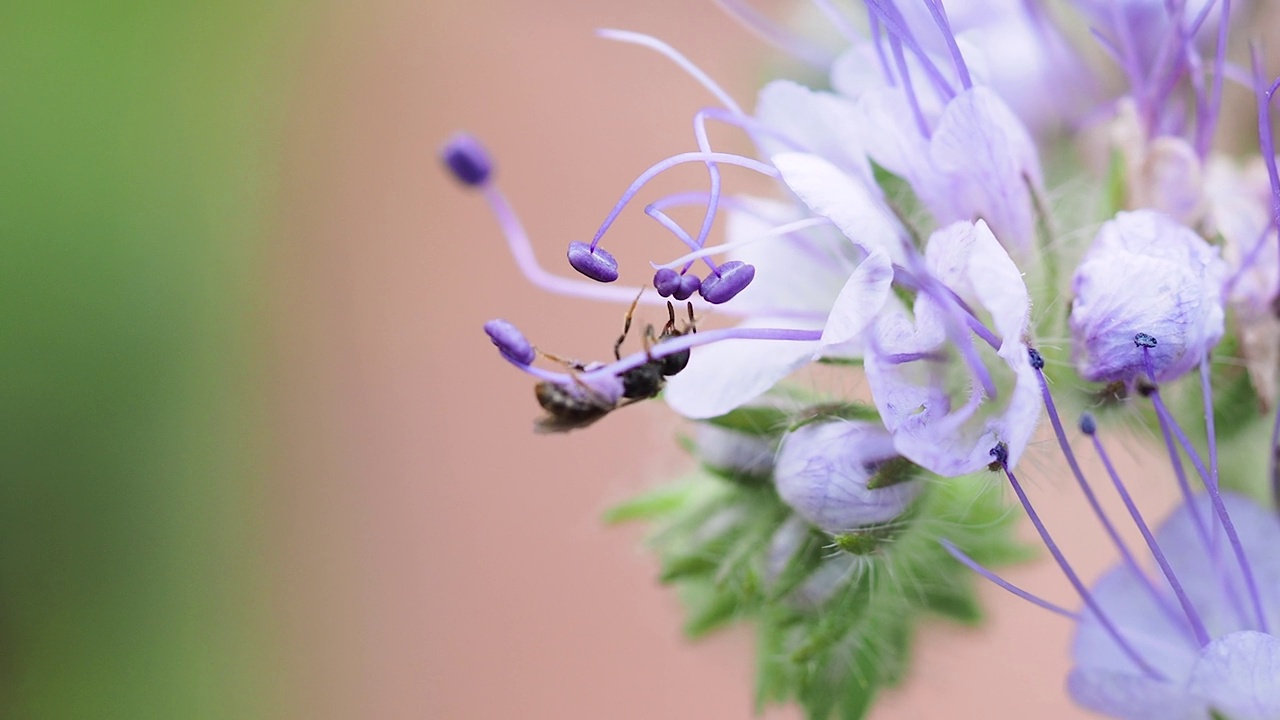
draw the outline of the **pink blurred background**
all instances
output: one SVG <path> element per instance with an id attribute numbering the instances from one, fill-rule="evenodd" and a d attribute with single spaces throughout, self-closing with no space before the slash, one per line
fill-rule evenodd
<path id="1" fill-rule="evenodd" d="M 552 437 L 532 435 L 532 382 L 500 360 L 479 328 L 490 317 L 508 317 L 541 346 L 572 357 L 602 357 L 616 333 L 623 309 L 552 296 L 532 288 L 517 271 L 482 200 L 450 182 L 435 155 L 447 135 L 464 128 L 485 139 L 498 160 L 500 182 L 521 214 L 544 264 L 558 269 L 566 241 L 589 235 L 626 185 L 651 162 L 692 147 L 691 114 L 711 102 L 702 89 L 650 51 L 596 39 L 597 26 L 653 33 L 683 50 L 748 107 L 770 51 L 707 2 L 419 2 L 380 0 L 359 5 L 332 3 L 304 36 L 302 79 L 290 104 L 279 225 L 270 252 L 272 421 L 282 430 L 271 459 L 276 604 L 287 628 L 280 663 L 288 716 L 315 718 L 736 718 L 752 716 L 752 637 L 741 627 L 694 645 L 682 639 L 676 598 L 656 583 L 656 565 L 641 548 L 641 528 L 606 528 L 599 518 L 608 505 L 679 472 L 687 464 L 672 441 L 676 422 L 658 402 L 622 412 L 587 431 Z M 874 718 L 1085 717 L 1064 695 L 1071 628 L 1061 619 L 984 586 L 991 621 L 979 632 L 932 624 L 921 637 L 912 679 L 873 711 Z M 1040 505 L 1085 577 L 1094 578 L 1112 557 L 1050 446 L 1040 444 L 1025 463 Z M 1008 571 L 1011 580 L 1074 606 L 1067 584 L 1046 560 Z M 611 247 L 638 261 L 653 230 L 633 214 L 615 230 Z M 1162 475 L 1135 489 L 1151 513 L 1161 515 L 1172 499 Z M 794 708 L 774 708 L 767 717 L 799 717 Z M 779 17 L 786 5 L 773 2 L 757 6 Z"/>

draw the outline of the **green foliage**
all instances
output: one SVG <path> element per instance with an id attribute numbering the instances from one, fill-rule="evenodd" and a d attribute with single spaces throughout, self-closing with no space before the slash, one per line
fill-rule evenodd
<path id="1" fill-rule="evenodd" d="M 1028 559 L 1029 550 L 1012 539 L 1011 529 L 1018 516 L 1007 508 L 999 485 L 986 475 L 952 479 L 921 476 L 927 487 L 906 516 L 884 526 L 856 530 L 836 538 L 802 524 L 778 497 L 770 483 L 751 485 L 709 473 L 701 473 L 664 488 L 656 490 L 609 511 L 609 521 L 642 519 L 656 524 L 650 542 L 661 563 L 660 580 L 675 587 L 687 610 L 685 633 L 693 639 L 735 622 L 751 622 L 757 632 L 757 705 L 797 702 L 810 718 L 853 720 L 864 717 L 881 691 L 899 684 L 908 672 L 912 639 L 921 620 L 931 616 L 973 626 L 983 619 L 971 572 L 948 554 L 938 540 L 945 537 L 979 562 L 991 566 Z"/>

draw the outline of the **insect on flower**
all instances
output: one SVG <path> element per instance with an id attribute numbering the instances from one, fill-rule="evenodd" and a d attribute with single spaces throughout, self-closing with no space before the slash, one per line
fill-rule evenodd
<path id="1" fill-rule="evenodd" d="M 571 385 L 552 380 L 543 380 L 534 387 L 539 404 L 548 414 L 535 422 L 535 429 L 540 432 L 564 432 L 589 426 L 614 410 L 639 401 L 656 397 L 664 388 L 667 377 L 677 374 L 687 366 L 691 351 L 687 349 L 660 357 L 653 357 L 651 353 L 653 347 L 667 340 L 697 331 L 692 303 L 687 303 L 688 322 L 682 326 L 678 325 L 674 305 L 667 301 L 668 320 L 658 333 L 652 324 L 647 325 L 643 336 L 647 362 L 623 371 L 617 376 L 621 383 L 621 394 L 594 387 L 575 374 Z M 625 315 L 623 332 L 614 344 L 615 360 L 621 361 L 621 348 L 628 336 L 639 299 L 638 294 Z M 567 366 L 577 374 L 602 367 L 598 364 L 586 365 L 576 361 L 565 360 L 543 353 L 547 357 Z"/>

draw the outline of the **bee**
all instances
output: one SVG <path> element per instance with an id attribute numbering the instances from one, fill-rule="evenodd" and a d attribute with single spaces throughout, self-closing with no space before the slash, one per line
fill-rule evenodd
<path id="1" fill-rule="evenodd" d="M 681 372 L 688 364 L 690 352 L 688 349 L 659 358 L 650 357 L 647 362 L 625 371 L 619 376 L 621 391 L 615 394 L 591 386 L 576 374 L 596 368 L 598 364 L 589 365 L 548 356 L 575 370 L 573 386 L 548 381 L 539 382 L 535 387 L 536 398 L 547 415 L 535 421 L 535 430 L 542 433 L 561 432 L 587 427 L 614 410 L 658 395 L 665 386 L 666 378 Z M 657 333 L 653 325 L 647 325 L 644 337 L 646 353 L 656 345 L 669 339 L 697 332 L 692 303 L 687 303 L 688 323 L 678 327 L 674 305 L 667 301 L 668 321 Z M 639 298 L 638 294 L 625 316 L 623 332 L 614 344 L 615 360 L 621 360 L 621 348 L 628 336 Z"/>

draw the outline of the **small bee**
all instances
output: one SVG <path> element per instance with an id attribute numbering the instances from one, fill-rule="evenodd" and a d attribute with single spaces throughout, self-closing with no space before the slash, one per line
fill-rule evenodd
<path id="1" fill-rule="evenodd" d="M 622 386 L 619 397 L 590 386 L 575 375 L 576 385 L 568 386 L 549 381 L 539 382 L 534 388 L 539 404 L 548 414 L 534 423 L 538 433 L 563 432 L 588 426 L 614 410 L 658 395 L 665 385 L 666 377 L 677 374 L 687 366 L 690 356 L 689 349 L 660 358 L 651 358 L 645 363 L 625 371 L 619 377 Z M 647 352 L 665 340 L 696 332 L 692 303 L 687 303 L 688 323 L 678 328 L 674 306 L 667 301 L 669 320 L 657 334 L 651 324 L 645 330 L 645 347 Z M 625 316 L 623 331 L 614 345 L 615 359 L 621 360 L 621 348 L 629 333 L 634 312 L 640 298 L 638 294 Z M 594 367 L 574 361 L 567 361 L 548 356 L 568 366 L 576 372 L 586 372 Z"/>

